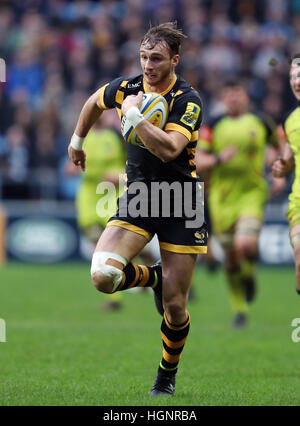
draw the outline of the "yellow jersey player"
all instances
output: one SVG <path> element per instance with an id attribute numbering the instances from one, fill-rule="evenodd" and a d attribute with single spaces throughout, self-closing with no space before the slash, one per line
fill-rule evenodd
<path id="1" fill-rule="evenodd" d="M 247 320 L 248 303 L 253 300 L 255 293 L 254 265 L 258 257 L 258 240 L 263 218 L 264 205 L 268 197 L 268 190 L 267 183 L 264 177 L 264 160 L 266 145 L 271 144 L 276 150 L 276 127 L 271 119 L 248 112 L 249 99 L 245 88 L 237 82 L 233 81 L 225 85 L 221 94 L 221 98 L 226 108 L 226 113 L 212 120 L 202 127 L 200 133 L 196 161 L 198 172 L 210 170 L 210 183 L 208 199 L 213 231 L 224 249 L 225 259 L 225 268 L 229 285 L 231 303 L 235 315 L 233 323 L 233 327 L 240 328 L 245 327 Z"/>
<path id="2" fill-rule="evenodd" d="M 74 163 L 84 169 L 86 156 L 82 148 L 83 140 L 94 123 L 106 109 L 116 108 L 120 116 L 125 116 L 131 123 L 144 146 L 126 143 L 127 155 L 126 171 L 128 188 L 118 202 L 119 206 L 117 214 L 110 219 L 98 242 L 93 256 L 91 268 L 92 281 L 98 290 L 107 293 L 111 293 L 139 286 L 153 287 L 157 306 L 163 317 L 161 327 L 163 343 L 163 355 L 159 365 L 154 385 L 150 393 L 150 396 L 173 395 L 175 390 L 175 380 L 178 364 L 189 332 L 190 316 L 186 309 L 189 288 L 197 255 L 206 251 L 207 238 L 206 227 L 203 218 L 202 191 L 196 173 L 194 158 L 199 129 L 202 119 L 202 107 L 199 95 L 188 83 L 175 73 L 175 68 L 179 61 L 179 48 L 184 35 L 176 26 L 176 23 L 165 23 L 149 29 L 140 45 L 140 61 L 143 74 L 128 78 L 118 78 L 101 88 L 88 99 L 81 112 L 68 149 L 69 155 Z M 156 127 L 144 118 L 140 112 L 144 92 L 153 92 L 161 94 L 168 103 L 169 113 L 164 130 Z M 161 263 L 150 267 L 134 264 L 132 260 L 152 238 L 155 233 L 158 237 L 161 255 Z M 171 185 L 186 191 L 187 197 L 173 197 L 168 212 L 161 205 L 161 199 L 166 200 L 165 192 L 169 191 Z M 138 204 L 132 189 L 139 186 L 143 199 L 139 201 L 143 208 L 141 213 L 134 206 Z M 165 188 L 159 196 L 154 192 L 158 185 Z M 186 211 L 188 205 L 192 210 Z"/>
<path id="3" fill-rule="evenodd" d="M 277 159 L 274 163 L 272 168 L 272 172 L 275 177 L 282 177 L 295 168 L 295 176 L 291 193 L 289 197 L 289 205 L 287 213 L 290 230 L 290 238 L 294 253 L 296 269 L 296 289 L 298 294 L 300 294 L 300 154 L 299 150 L 300 142 L 300 108 L 299 104 L 300 100 L 300 54 L 295 54 L 291 60 L 290 73 L 290 85 L 298 104 L 283 120 L 283 130 L 286 136 L 287 141 L 282 158 Z"/>

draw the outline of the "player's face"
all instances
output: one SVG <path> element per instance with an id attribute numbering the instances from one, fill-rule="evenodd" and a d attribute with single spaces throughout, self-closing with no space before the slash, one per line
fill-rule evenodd
<path id="1" fill-rule="evenodd" d="M 243 113 L 247 110 L 248 104 L 248 96 L 244 88 L 238 86 L 236 87 L 228 87 L 223 89 L 221 98 L 226 107 L 228 115 L 239 115 Z"/>
<path id="2" fill-rule="evenodd" d="M 140 60 L 143 73 L 146 83 L 150 86 L 157 86 L 163 83 L 169 79 L 173 77 L 174 69 L 177 64 L 179 59 L 179 55 L 175 55 L 171 57 L 169 48 L 166 43 L 161 42 L 152 47 L 146 43 L 141 45 L 140 52 Z"/>
<path id="3" fill-rule="evenodd" d="M 290 71 L 290 84 L 295 97 L 296 97 L 297 100 L 300 101 L 300 67 L 299 65 L 293 66 L 292 64 Z"/>

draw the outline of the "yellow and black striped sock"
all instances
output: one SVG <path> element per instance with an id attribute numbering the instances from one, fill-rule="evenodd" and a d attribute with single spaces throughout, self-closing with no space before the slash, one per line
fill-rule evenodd
<path id="1" fill-rule="evenodd" d="M 187 319 L 184 323 L 180 325 L 176 325 L 170 324 L 167 318 L 165 312 L 161 326 L 161 330 L 163 345 L 163 355 L 162 359 L 160 363 L 159 370 L 165 372 L 176 373 L 178 364 L 189 332 L 190 322 L 190 317 L 189 312 Z"/>
<path id="2" fill-rule="evenodd" d="M 121 283 L 117 290 L 117 291 L 121 291 L 136 287 L 150 287 L 154 288 L 158 285 L 161 285 L 161 266 L 152 267 L 148 267 L 144 265 L 138 265 L 134 263 L 128 263 L 123 271 L 123 278 Z"/>

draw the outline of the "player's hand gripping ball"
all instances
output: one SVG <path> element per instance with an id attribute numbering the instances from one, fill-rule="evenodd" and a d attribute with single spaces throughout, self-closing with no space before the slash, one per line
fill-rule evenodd
<path id="1" fill-rule="evenodd" d="M 164 97 L 159 94 L 155 93 L 145 93 L 143 97 L 142 105 L 140 110 L 143 115 L 151 124 L 162 129 L 164 127 L 167 120 L 168 112 L 168 106 L 167 102 Z M 136 133 L 135 129 L 129 122 L 124 115 L 121 121 L 121 132 L 126 142 L 145 148 L 142 142 Z"/>

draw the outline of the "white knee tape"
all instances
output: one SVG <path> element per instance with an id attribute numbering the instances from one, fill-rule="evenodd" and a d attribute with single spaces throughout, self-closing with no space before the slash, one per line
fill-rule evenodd
<path id="1" fill-rule="evenodd" d="M 123 272 L 118 268 L 111 265 L 107 265 L 106 262 L 109 259 L 113 259 L 121 263 L 126 266 L 128 262 L 121 256 L 117 254 L 108 252 L 94 252 L 91 265 L 91 275 L 97 272 L 100 272 L 106 277 L 112 281 L 113 287 L 112 291 L 113 293 L 120 284 L 122 280 L 122 276 Z"/>

